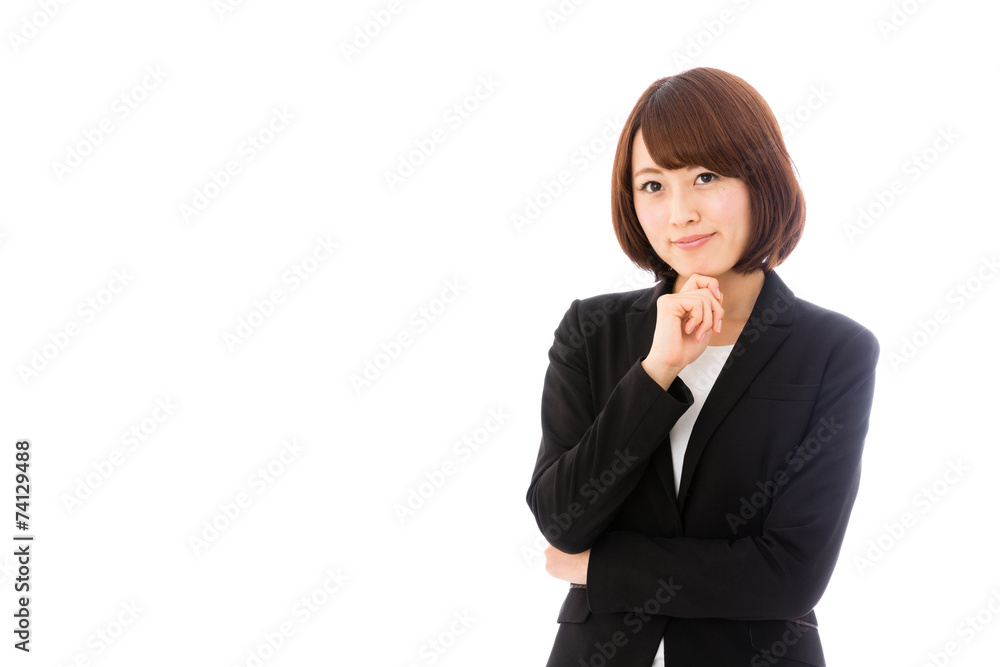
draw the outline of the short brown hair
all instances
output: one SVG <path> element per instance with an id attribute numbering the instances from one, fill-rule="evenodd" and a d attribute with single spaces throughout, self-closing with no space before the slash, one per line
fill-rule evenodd
<path id="1" fill-rule="evenodd" d="M 777 121 L 769 106 L 756 90 L 739 77 L 719 69 L 700 67 L 655 80 L 640 97 L 625 123 L 616 150 L 612 178 L 612 219 L 616 235 L 626 255 L 639 267 L 653 272 L 658 280 L 677 274 L 654 251 L 640 225 L 634 208 L 631 158 L 636 131 L 642 129 L 644 142 L 652 159 L 664 170 L 699 165 L 727 177 L 737 177 L 744 181 L 750 194 L 751 229 L 747 246 L 733 269 L 747 275 L 758 269 L 768 272 L 784 261 L 798 243 L 804 226 L 805 202 Z"/>

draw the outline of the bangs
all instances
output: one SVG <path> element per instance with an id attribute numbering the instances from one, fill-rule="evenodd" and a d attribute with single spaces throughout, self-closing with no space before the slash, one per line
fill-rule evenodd
<path id="1" fill-rule="evenodd" d="M 646 148 L 654 162 L 662 168 L 670 170 L 693 166 L 701 166 L 728 177 L 740 176 L 738 167 L 742 151 L 736 146 L 730 133 L 736 122 L 726 123 L 720 112 L 695 90 L 676 90 L 673 86 L 663 85 L 652 98 L 637 120 Z"/>

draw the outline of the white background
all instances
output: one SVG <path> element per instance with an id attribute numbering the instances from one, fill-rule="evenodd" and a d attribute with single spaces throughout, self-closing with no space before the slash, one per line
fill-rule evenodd
<path id="1" fill-rule="evenodd" d="M 849 315 L 876 333 L 882 348 L 861 489 L 835 575 L 817 610 L 829 665 L 928 664 L 985 665 L 1000 649 L 1000 579 L 996 533 L 996 402 L 997 248 L 997 5 L 983 2 L 563 2 L 470 3 L 453 0 L 386 2 L 67 2 L 8 1 L 3 10 L 0 236 L 0 452 L 2 630 L 4 663 L 125 665 L 156 664 L 265 665 L 544 665 L 566 585 L 543 572 L 538 531 L 524 499 L 540 438 L 540 392 L 553 332 L 572 299 L 653 284 L 621 252 L 610 225 L 609 179 L 617 132 L 640 94 L 656 78 L 700 65 L 724 68 L 758 88 L 780 120 L 809 205 L 805 237 L 778 273 L 799 297 Z M 31 440 L 31 655 L 14 650 L 14 442 Z M 445 481 L 411 515 L 399 516 L 410 494 L 436 475 Z M 484 434 L 492 410 L 506 416 L 475 452 L 455 443 Z M 351 380 L 377 360 L 382 368 L 359 390 Z M 420 164 L 393 186 L 385 176 L 411 160 Z M 545 189 L 564 169 L 572 181 L 552 198 Z M 293 631 L 271 652 L 265 641 L 284 625 Z M 257 324 L 239 344 L 227 344 L 242 322 Z M 300 284 L 284 279 L 295 266 L 313 270 Z M 320 602 L 307 617 L 296 604 L 310 595 Z M 249 500 L 234 519 L 224 517 L 241 495 Z M 256 471 L 269 465 L 278 472 L 263 486 Z M 301 451 L 273 463 L 292 439 Z M 122 438 L 132 428 L 146 429 L 142 441 Z M 409 343 L 379 358 L 401 335 Z M 220 177 L 230 160 L 240 172 Z"/>

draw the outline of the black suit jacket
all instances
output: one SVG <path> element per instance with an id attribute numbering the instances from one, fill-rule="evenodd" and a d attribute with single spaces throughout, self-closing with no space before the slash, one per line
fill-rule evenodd
<path id="1" fill-rule="evenodd" d="M 669 431 L 692 402 L 690 390 L 678 376 L 665 391 L 641 367 L 654 339 L 657 297 L 672 290 L 673 277 L 646 289 L 573 300 L 556 330 L 542 389 L 542 440 L 526 499 L 547 542 L 566 553 L 591 550 L 586 587 L 571 586 L 558 617 L 559 627 L 548 666 L 612 665 L 648 667 L 662 638 L 670 667 L 751 665 L 825 665 L 814 608 L 832 575 L 858 488 L 862 453 L 872 401 L 879 345 L 873 333 L 852 319 L 798 298 L 773 271 L 768 273 L 750 316 L 696 420 L 684 456 L 679 492 L 675 493 Z"/>

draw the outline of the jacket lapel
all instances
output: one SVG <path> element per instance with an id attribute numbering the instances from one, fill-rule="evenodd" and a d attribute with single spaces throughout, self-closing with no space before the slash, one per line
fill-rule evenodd
<path id="1" fill-rule="evenodd" d="M 668 438 L 658 449 L 651 461 L 671 498 L 677 500 L 677 510 L 682 512 L 692 477 L 702 453 L 716 428 L 743 394 L 749 384 L 773 355 L 790 331 L 795 299 L 794 295 L 775 272 L 765 273 L 765 280 L 751 313 L 727 361 L 714 384 L 694 425 L 685 453 L 679 491 L 675 495 L 672 460 Z M 649 352 L 655 330 L 656 318 L 656 298 L 672 290 L 675 278 L 671 277 L 659 282 L 652 290 L 635 301 L 626 316 L 626 321 L 630 366 Z"/>

